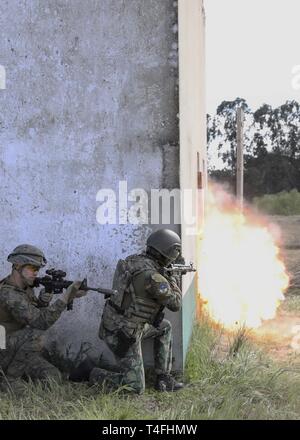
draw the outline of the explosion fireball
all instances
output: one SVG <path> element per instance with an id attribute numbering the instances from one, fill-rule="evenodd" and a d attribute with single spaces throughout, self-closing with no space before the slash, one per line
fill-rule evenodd
<path id="1" fill-rule="evenodd" d="M 284 298 L 283 293 L 288 288 L 289 280 L 284 263 L 280 256 L 279 248 L 268 223 L 248 208 L 241 212 L 233 198 L 218 188 L 213 187 L 208 190 L 207 196 L 205 222 L 199 248 L 199 282 L 200 294 L 210 315 L 213 319 L 229 328 L 243 325 L 252 328 L 258 328 L 264 320 L 275 318 L 277 307 Z"/>

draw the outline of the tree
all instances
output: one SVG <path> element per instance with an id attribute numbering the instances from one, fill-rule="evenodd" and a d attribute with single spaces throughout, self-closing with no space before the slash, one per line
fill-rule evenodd
<path id="1" fill-rule="evenodd" d="M 234 189 L 236 161 L 236 115 L 238 107 L 242 107 L 245 115 L 244 130 L 244 142 L 245 158 L 244 187 L 245 196 L 249 198 L 267 193 L 269 194 L 295 188 L 300 189 L 300 104 L 295 101 L 288 101 L 274 110 L 269 104 L 264 104 L 253 113 L 244 99 L 237 98 L 233 101 L 223 101 L 217 109 L 215 116 L 208 115 L 208 157 L 210 161 L 209 168 L 210 175 L 219 181 L 230 183 Z M 212 162 L 214 158 L 213 151 L 218 151 L 218 157 L 223 165 L 217 169 Z"/>
<path id="2" fill-rule="evenodd" d="M 265 144 L 268 142 L 271 146 L 272 151 L 277 152 L 291 158 L 295 159 L 300 158 L 300 104 L 295 101 L 287 101 L 286 103 L 274 109 L 270 106 L 266 104 L 259 109 L 254 114 L 254 123 L 259 124 L 260 133 L 264 132 Z"/>

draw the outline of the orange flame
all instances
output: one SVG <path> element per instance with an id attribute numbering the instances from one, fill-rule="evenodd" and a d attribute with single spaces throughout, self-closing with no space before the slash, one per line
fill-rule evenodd
<path id="1" fill-rule="evenodd" d="M 238 324 L 254 328 L 259 327 L 263 321 L 274 317 L 278 306 L 284 298 L 283 293 L 288 286 L 289 280 L 284 264 L 280 257 L 279 249 L 267 223 L 248 209 L 241 213 L 236 204 L 229 195 L 219 189 L 209 189 L 207 196 L 207 209 L 200 248 L 199 269 L 199 285 L 201 298 L 206 302 L 206 308 L 213 319 L 230 328 Z"/>

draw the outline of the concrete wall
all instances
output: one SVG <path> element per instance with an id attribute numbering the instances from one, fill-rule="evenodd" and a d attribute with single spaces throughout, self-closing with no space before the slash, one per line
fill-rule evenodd
<path id="1" fill-rule="evenodd" d="M 0 247 L 0 270 L 4 277 L 10 268 L 6 260 L 8 253 L 19 243 L 31 243 L 45 250 L 49 265 L 66 270 L 70 279 L 88 276 L 89 284 L 110 287 L 116 259 L 141 250 L 151 228 L 146 225 L 99 225 L 96 220 L 96 193 L 102 188 L 118 189 L 119 180 L 127 180 L 129 188 L 146 188 L 177 187 L 179 183 L 177 29 L 177 4 L 171 0 L 42 0 L 11 0 L 0 4 L 0 64 L 6 68 L 6 90 L 0 90 L 0 196 L 1 204 Z M 50 331 L 50 337 L 57 338 L 62 349 L 72 342 L 75 352 L 82 341 L 89 340 L 97 350 L 101 348 L 97 335 L 103 300 L 101 296 L 92 293 L 87 297 L 77 301 L 72 312 L 66 313 Z M 181 350 L 180 327 L 175 330 L 175 355 L 180 357 Z"/>
<path id="2" fill-rule="evenodd" d="M 192 203 L 183 204 L 185 210 L 193 205 L 192 215 L 197 219 L 194 224 L 189 224 L 189 218 L 182 216 L 181 234 L 183 246 L 183 254 L 187 262 L 193 261 L 197 267 L 198 260 L 197 252 L 201 235 L 201 229 L 204 216 L 204 197 L 207 184 L 206 151 L 206 122 L 205 99 L 205 15 L 203 0 L 179 0 L 178 6 L 179 28 L 179 68 L 180 102 L 180 185 L 181 189 L 193 189 Z M 182 322 L 183 356 L 184 361 L 191 335 L 193 320 L 196 311 L 197 291 L 197 275 L 187 274 L 183 279 L 183 291 L 184 292 Z"/>

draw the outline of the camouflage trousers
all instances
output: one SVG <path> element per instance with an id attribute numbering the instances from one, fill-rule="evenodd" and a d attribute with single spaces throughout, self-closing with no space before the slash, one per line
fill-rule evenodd
<path id="1" fill-rule="evenodd" d="M 0 350 L 0 378 L 4 376 L 6 382 L 13 382 L 19 379 L 23 379 L 42 380 L 50 378 L 57 380 L 61 380 L 61 375 L 58 369 L 46 360 L 43 357 L 41 352 L 43 339 L 42 336 L 43 332 L 35 329 L 26 328 L 15 332 L 7 337 L 7 346 L 5 350 Z"/>
<path id="2" fill-rule="evenodd" d="M 145 376 L 142 352 L 141 344 L 142 340 L 154 338 L 154 365 L 156 374 L 169 374 L 172 367 L 172 327 L 169 321 L 164 319 L 157 329 L 147 323 L 142 330 L 136 334 L 136 341 L 130 347 L 127 352 L 123 357 L 119 357 L 116 353 L 116 348 L 119 343 L 117 332 L 112 332 L 103 328 L 102 333 L 103 339 L 114 354 L 119 368 L 120 368 L 120 373 L 110 371 L 98 368 L 93 369 L 90 376 L 90 383 L 101 383 L 105 382 L 109 388 L 117 388 L 124 385 L 133 391 L 139 394 L 143 393 L 145 389 Z"/>

